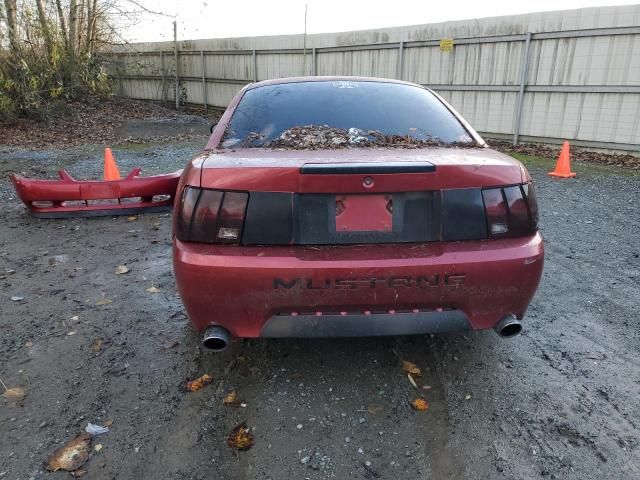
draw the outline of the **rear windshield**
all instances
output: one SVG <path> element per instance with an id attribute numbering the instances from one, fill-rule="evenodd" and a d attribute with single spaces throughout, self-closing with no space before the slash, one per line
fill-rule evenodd
<path id="1" fill-rule="evenodd" d="M 476 146 L 466 130 L 447 108 L 430 92 L 421 88 L 403 84 L 361 81 L 321 81 L 311 82 L 287 83 L 263 86 L 246 92 L 235 110 L 223 138 L 222 148 L 272 147 L 277 148 L 343 148 L 377 146 L 400 146 L 417 148 L 427 146 Z"/>

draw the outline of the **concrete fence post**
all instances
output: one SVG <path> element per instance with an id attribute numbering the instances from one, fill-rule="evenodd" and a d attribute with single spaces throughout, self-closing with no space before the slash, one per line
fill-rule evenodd
<path id="1" fill-rule="evenodd" d="M 161 69 L 161 100 L 164 104 L 165 103 L 167 102 L 167 98 L 166 83 L 166 76 L 164 52 L 161 49 L 160 53 Z"/>
<path id="2" fill-rule="evenodd" d="M 318 75 L 317 74 L 317 70 L 316 49 L 314 46 L 312 49 L 312 63 L 311 68 L 312 66 L 311 73 L 314 76 Z"/>
<path id="3" fill-rule="evenodd" d="M 257 54 L 255 49 L 253 49 L 252 52 L 252 58 L 253 64 L 252 68 L 253 72 L 253 81 L 256 82 L 258 81 L 257 68 Z"/>
<path id="4" fill-rule="evenodd" d="M 201 63 L 202 77 L 202 85 L 203 101 L 205 113 L 207 112 L 207 95 L 206 72 L 206 64 L 205 60 L 204 51 L 200 50 Z"/>
<path id="5" fill-rule="evenodd" d="M 175 108 L 179 110 L 180 102 L 180 98 L 179 85 L 180 81 L 179 76 L 179 56 L 177 36 L 177 22 L 175 21 L 173 22 L 174 36 L 174 45 L 175 67 Z"/>
<path id="6" fill-rule="evenodd" d="M 399 43 L 398 52 L 397 69 L 396 74 L 396 78 L 400 80 L 402 80 L 403 73 L 404 57 L 404 41 L 400 41 Z"/>
<path id="7" fill-rule="evenodd" d="M 528 75 L 529 55 L 531 39 L 531 32 L 527 32 L 524 41 L 524 50 L 522 56 L 521 66 L 520 70 L 521 76 L 520 86 L 517 100 L 516 101 L 516 107 L 514 127 L 513 138 L 513 145 L 518 145 L 522 113 L 525 90 Z"/>

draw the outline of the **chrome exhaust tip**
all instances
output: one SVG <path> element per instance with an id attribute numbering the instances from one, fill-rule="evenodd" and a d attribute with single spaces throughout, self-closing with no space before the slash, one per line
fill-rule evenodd
<path id="1" fill-rule="evenodd" d="M 521 333 L 522 329 L 522 325 L 520 321 L 516 319 L 515 315 L 508 315 L 498 322 L 494 328 L 494 329 L 499 336 L 505 338 L 513 337 Z"/>
<path id="2" fill-rule="evenodd" d="M 209 326 L 205 331 L 202 340 L 202 346 L 207 350 L 214 352 L 220 352 L 226 349 L 230 342 L 230 333 L 225 328 L 218 326 Z"/>

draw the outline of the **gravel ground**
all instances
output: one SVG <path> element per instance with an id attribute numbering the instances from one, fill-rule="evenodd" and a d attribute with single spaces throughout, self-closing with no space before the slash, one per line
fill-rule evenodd
<path id="1" fill-rule="evenodd" d="M 68 473 L 44 473 L 43 462 L 57 448 L 83 431 L 87 423 L 112 423 L 110 432 L 94 439 L 86 476 L 92 479 L 352 479 L 521 479 L 548 478 L 563 479 L 640 478 L 640 361 L 637 356 L 640 340 L 636 311 L 640 300 L 640 221 L 636 201 L 640 177 L 612 168 L 576 164 L 577 179 L 566 181 L 551 180 L 546 174 L 550 164 L 530 159 L 526 162 L 537 183 L 547 255 L 544 278 L 526 319 L 524 334 L 505 341 L 490 331 L 428 336 L 339 340 L 237 340 L 228 351 L 213 356 L 199 351 L 199 338 L 186 319 L 172 276 L 169 214 L 66 220 L 35 220 L 16 199 L 5 174 L 14 170 L 33 176 L 52 176 L 60 165 L 78 177 L 97 177 L 100 171 L 101 147 L 82 146 L 64 150 L 32 152 L 0 149 L 0 377 L 10 387 L 22 387 L 27 392 L 22 407 L 0 400 L 0 479 L 70 478 Z M 140 165 L 147 174 L 177 170 L 205 143 L 203 138 L 176 144 L 122 145 L 114 150 L 122 171 Z M 242 421 L 249 425 L 256 444 L 247 452 L 234 452 L 226 445 L 228 433 Z M 397 356 L 417 364 L 423 371 L 417 387 L 432 387 L 419 393 L 410 384 Z M 193 394 L 182 391 L 182 382 L 205 373 L 213 375 L 214 383 Z M 425 412 L 414 411 L 408 403 L 423 392 L 431 407 Z M 234 388 L 245 407 L 224 406 L 221 399 Z M 127 265 L 129 274 L 115 275 L 117 265 Z"/>

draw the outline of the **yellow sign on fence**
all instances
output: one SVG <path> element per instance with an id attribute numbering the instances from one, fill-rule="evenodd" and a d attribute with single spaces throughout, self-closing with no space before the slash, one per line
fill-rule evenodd
<path id="1" fill-rule="evenodd" d="M 451 38 L 442 38 L 444 39 L 440 39 L 440 51 L 445 52 L 451 52 L 453 49 L 453 39 Z"/>

